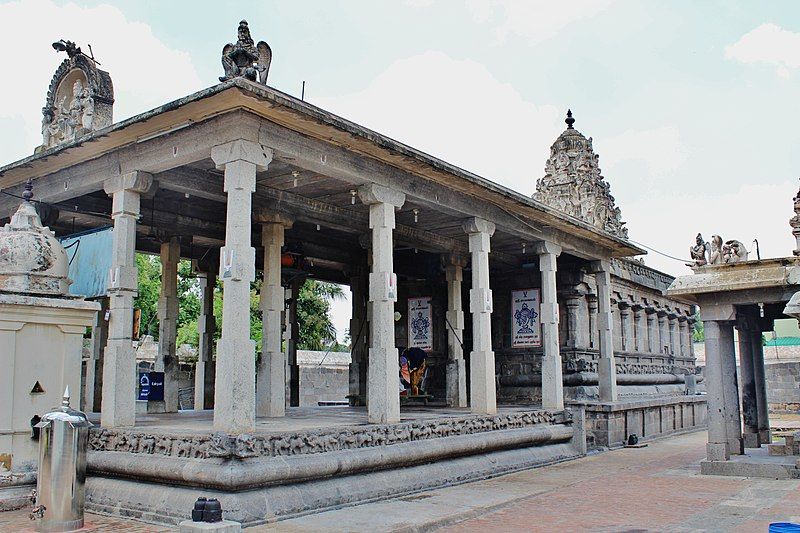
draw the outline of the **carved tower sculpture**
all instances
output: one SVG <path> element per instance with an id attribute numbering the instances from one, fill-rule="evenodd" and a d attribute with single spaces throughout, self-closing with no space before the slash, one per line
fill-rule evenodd
<path id="1" fill-rule="evenodd" d="M 572 112 L 568 109 L 566 121 L 567 127 L 551 147 L 551 153 L 545 167 L 545 176 L 537 181 L 536 188 L 533 198 L 566 214 L 587 222 L 600 229 L 622 238 L 628 238 L 628 232 L 621 218 L 620 208 L 616 207 L 614 198 L 610 193 L 610 186 L 604 179 L 598 164 L 598 155 L 593 152 L 592 138 L 587 138 L 573 127 L 575 120 L 572 116 Z"/>
<path id="2" fill-rule="evenodd" d="M 97 68 L 97 63 L 93 58 L 86 55 L 71 41 L 61 40 L 52 44 L 54 50 L 66 52 L 68 57 L 60 64 L 53 77 L 48 90 L 46 103 L 43 109 L 42 130 L 43 144 L 35 149 L 36 153 L 70 142 L 86 134 L 112 124 L 112 110 L 114 101 L 113 86 L 109 73 Z"/>

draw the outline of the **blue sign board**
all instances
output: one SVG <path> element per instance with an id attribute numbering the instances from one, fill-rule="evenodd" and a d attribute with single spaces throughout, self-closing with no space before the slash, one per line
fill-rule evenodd
<path id="1" fill-rule="evenodd" d="M 113 228 L 108 227 L 75 234 L 61 238 L 60 243 L 65 247 L 69 263 L 69 278 L 73 281 L 69 289 L 69 294 L 89 298 L 105 296 L 107 292 L 108 278 L 112 257 L 113 235 Z"/>
<path id="2" fill-rule="evenodd" d="M 164 372 L 141 372 L 139 376 L 139 389 L 138 400 L 164 401 Z"/>

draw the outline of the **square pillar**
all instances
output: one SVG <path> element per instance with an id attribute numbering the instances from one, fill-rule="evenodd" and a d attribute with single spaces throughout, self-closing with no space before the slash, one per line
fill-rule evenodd
<path id="1" fill-rule="evenodd" d="M 367 278 L 362 265 L 355 269 L 350 285 L 352 304 L 352 317 L 350 321 L 351 349 L 351 362 L 349 368 L 349 392 L 351 405 L 358 405 L 360 398 L 366 395 L 367 361 L 366 353 L 368 349 L 367 298 Z"/>
<path id="2" fill-rule="evenodd" d="M 704 320 L 706 366 L 705 367 L 705 378 L 707 393 L 708 429 L 707 458 L 711 461 L 721 461 L 728 460 L 730 456 L 727 436 L 728 430 L 725 415 L 725 397 L 724 392 L 721 335 L 721 322 L 714 320 Z"/>
<path id="3" fill-rule="evenodd" d="M 612 402 L 617 401 L 618 396 L 616 376 L 616 368 L 613 345 L 613 319 L 611 311 L 611 292 L 610 265 L 608 261 L 594 261 L 591 266 L 595 276 L 598 294 L 599 318 L 599 344 L 598 375 L 600 400 L 604 402 Z"/>
<path id="4" fill-rule="evenodd" d="M 667 311 L 663 309 L 659 309 L 657 312 L 658 322 L 658 336 L 659 344 L 657 353 L 664 354 L 668 354 L 669 336 L 668 328 Z"/>
<path id="5" fill-rule="evenodd" d="M 741 408 L 744 428 L 743 439 L 745 448 L 756 448 L 760 446 L 758 435 L 758 415 L 754 368 L 754 361 L 752 345 L 753 336 L 751 331 L 754 327 L 753 321 L 745 317 L 739 317 L 735 328 L 738 330 L 739 366 L 741 374 Z"/>
<path id="6" fill-rule="evenodd" d="M 96 396 L 95 391 L 102 385 L 102 379 L 96 379 L 98 370 L 102 374 L 102 367 L 103 355 L 108 339 L 108 322 L 106 316 L 108 309 L 108 297 L 97 299 L 101 306 L 100 310 L 95 316 L 92 328 L 91 347 L 90 357 L 86 360 L 86 374 L 81 409 L 87 413 L 99 411 L 100 402 L 96 400 Z"/>
<path id="7" fill-rule="evenodd" d="M 686 358 L 690 356 L 690 351 L 689 347 L 692 341 L 691 336 L 691 332 L 688 326 L 688 320 L 686 316 L 680 315 L 678 318 L 678 355 L 681 357 Z"/>
<path id="8" fill-rule="evenodd" d="M 261 213 L 257 217 L 262 229 L 262 244 L 264 248 L 263 279 L 260 297 L 260 306 L 262 313 L 262 353 L 257 372 L 256 391 L 257 395 L 256 416 L 275 417 L 285 416 L 286 396 L 285 392 L 286 382 L 286 364 L 285 355 L 282 350 L 282 315 L 285 309 L 284 296 L 284 289 L 281 284 L 281 251 L 284 244 L 284 231 L 292 225 L 291 221 L 282 215 Z"/>
<path id="9" fill-rule="evenodd" d="M 108 341 L 104 352 L 102 401 L 101 406 L 101 425 L 106 428 L 134 426 L 135 422 L 136 385 L 137 381 L 135 351 L 132 344 L 133 326 L 133 301 L 137 294 L 138 274 L 135 261 L 136 239 L 136 225 L 140 210 L 140 195 L 149 190 L 153 182 L 151 174 L 135 171 L 109 179 L 104 184 L 104 191 L 112 197 L 112 219 L 114 223 L 111 266 L 108 283 L 109 306 Z"/>
<path id="10" fill-rule="evenodd" d="M 752 332 L 751 346 L 753 353 L 753 367 L 754 381 L 756 397 L 759 441 L 761 445 L 771 443 L 771 435 L 768 404 L 766 388 L 766 382 L 764 364 L 764 356 L 762 338 L 762 333 L 760 328 L 755 328 Z"/>
<path id="11" fill-rule="evenodd" d="M 300 375 L 299 366 L 297 362 L 297 353 L 299 341 L 299 324 L 297 320 L 297 303 L 301 286 L 305 283 L 305 279 L 292 283 L 290 288 L 285 291 L 286 299 L 290 302 L 285 312 L 286 319 L 285 321 L 286 325 L 284 333 L 286 342 L 286 388 L 287 402 L 289 406 L 295 407 L 299 406 L 300 398 L 299 394 L 300 384 Z"/>
<path id="12" fill-rule="evenodd" d="M 495 356 L 492 349 L 491 336 L 491 314 L 493 309 L 492 292 L 490 288 L 489 265 L 490 239 L 495 230 L 495 224 L 477 217 L 464 221 L 462 226 L 469 238 L 469 249 L 471 254 L 472 284 L 470 291 L 470 311 L 472 315 L 472 323 L 473 349 L 470 355 L 470 405 L 472 413 L 485 414 L 496 414 Z"/>
<path id="13" fill-rule="evenodd" d="M 679 338 L 677 332 L 677 315 L 671 312 L 668 316 L 668 324 L 669 354 L 673 356 L 679 355 Z"/>
<path id="14" fill-rule="evenodd" d="M 549 242 L 543 242 L 536 245 L 536 252 L 539 258 L 539 266 L 541 274 L 541 318 L 543 345 L 542 374 L 542 405 L 544 409 L 562 410 L 564 406 L 563 391 L 562 364 L 559 346 L 559 321 L 556 280 L 557 258 L 561 252 L 561 247 Z M 577 321 L 570 325 L 574 328 L 572 336 L 576 335 Z M 568 304 L 568 312 L 578 311 L 575 309 L 571 311 Z"/>
<path id="15" fill-rule="evenodd" d="M 462 299 L 463 268 L 466 264 L 466 260 L 459 255 L 451 254 L 444 258 L 448 300 L 448 307 L 446 312 L 447 340 L 448 358 L 446 376 L 446 386 L 447 402 L 450 407 L 467 407 L 466 367 L 463 352 L 463 340 L 464 318 Z"/>
<path id="16" fill-rule="evenodd" d="M 214 293 L 216 282 L 216 274 L 212 272 L 198 272 L 198 279 L 200 290 L 200 314 L 198 318 L 198 330 L 199 336 L 198 359 L 195 368 L 194 410 L 202 410 L 212 403 L 206 401 L 207 395 L 207 384 L 214 373 L 213 348 L 213 338 L 216 325 L 213 306 L 214 302 Z M 213 393 L 213 380 L 210 384 Z"/>
<path id="17" fill-rule="evenodd" d="M 164 402 L 148 402 L 157 406 L 148 405 L 148 412 L 177 412 L 179 408 L 178 388 L 177 384 L 179 368 L 177 353 L 177 322 L 179 310 L 179 303 L 177 290 L 178 278 L 178 266 L 180 259 L 180 237 L 173 236 L 167 242 L 163 242 L 160 248 L 161 270 L 161 287 L 157 310 L 157 314 L 159 321 L 159 330 L 158 353 L 154 367 L 155 371 L 164 372 Z"/>
<path id="18" fill-rule="evenodd" d="M 255 250 L 251 245 L 251 217 L 252 193 L 256 190 L 256 170 L 265 170 L 272 158 L 272 151 L 251 141 L 241 139 L 212 148 L 211 156 L 218 169 L 224 169 L 224 190 L 227 194 L 226 225 L 226 239 L 220 255 L 220 278 L 223 284 L 223 316 L 221 337 L 218 342 L 215 391 L 214 430 L 229 433 L 249 432 L 255 429 L 256 400 L 255 395 L 255 343 L 250 337 L 250 284 L 255 280 Z"/>
<path id="19" fill-rule="evenodd" d="M 405 195 L 390 188 L 374 184 L 368 184 L 359 188 L 358 193 L 363 203 L 369 206 L 369 222 L 371 231 L 372 251 L 372 270 L 369 277 L 369 301 L 371 308 L 371 333 L 369 355 L 367 395 L 368 419 L 370 423 L 393 423 L 400 421 L 399 380 L 399 362 L 395 342 L 394 317 L 394 305 L 397 299 L 397 280 L 393 268 L 393 232 L 395 225 L 395 209 L 401 207 L 405 201 Z"/>
<path id="20" fill-rule="evenodd" d="M 732 455 L 739 455 L 743 453 L 743 446 L 737 370 L 732 322 L 719 322 L 719 346 L 721 359 L 723 390 L 725 406 L 724 412 L 727 431 L 728 452 Z"/>
<path id="21" fill-rule="evenodd" d="M 646 348 L 648 353 L 659 353 L 658 346 L 658 338 L 656 309 L 651 306 L 645 307 L 646 319 L 646 330 L 647 335 Z"/>
<path id="22" fill-rule="evenodd" d="M 617 305 L 619 309 L 621 336 L 621 351 L 628 352 L 632 351 L 633 345 L 633 329 L 632 325 L 630 304 L 626 301 L 619 301 Z"/>

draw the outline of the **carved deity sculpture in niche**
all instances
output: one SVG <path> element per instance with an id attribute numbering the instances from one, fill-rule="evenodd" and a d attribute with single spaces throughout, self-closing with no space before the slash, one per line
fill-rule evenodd
<path id="1" fill-rule="evenodd" d="M 266 42 L 261 41 L 256 45 L 252 39 L 247 21 L 243 20 L 239 22 L 237 43 L 230 43 L 224 46 L 221 60 L 225 75 L 218 79 L 222 82 L 239 77 L 266 84 L 269 69 L 272 57 L 272 50 Z"/>
<path id="2" fill-rule="evenodd" d="M 68 56 L 61 64 L 53 77 L 48 91 L 46 104 L 42 109 L 42 144 L 35 152 L 42 151 L 76 139 L 88 133 L 112 124 L 113 87 L 110 77 L 107 72 L 98 69 L 94 59 L 83 54 L 80 48 L 70 41 L 62 40 L 52 44 L 55 50 L 66 52 Z"/>
<path id="3" fill-rule="evenodd" d="M 573 128 L 574 119 L 570 110 L 566 118 L 567 128 L 558 138 L 552 146 L 550 156 L 545 165 L 545 176 L 538 180 L 533 198 L 563 213 L 585 221 L 597 228 L 623 238 L 628 238 L 628 233 L 621 218 L 621 211 L 615 204 L 614 198 L 610 193 L 610 186 L 602 177 L 598 162 L 598 156 L 594 153 L 591 138 L 587 138 Z"/>

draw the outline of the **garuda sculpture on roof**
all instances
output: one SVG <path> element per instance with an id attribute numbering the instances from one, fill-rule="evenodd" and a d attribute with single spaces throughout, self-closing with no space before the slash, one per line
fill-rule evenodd
<path id="1" fill-rule="evenodd" d="M 239 22 L 237 43 L 228 43 L 223 47 L 222 56 L 222 64 L 225 75 L 218 79 L 222 82 L 239 77 L 266 84 L 269 69 L 272 57 L 272 50 L 266 42 L 260 40 L 256 45 L 251 36 L 247 20 L 243 20 Z"/>
<path id="2" fill-rule="evenodd" d="M 583 220 L 600 229 L 622 238 L 628 238 L 628 231 L 621 219 L 621 211 L 615 204 L 614 198 L 610 193 L 610 186 L 603 178 L 598 163 L 598 155 L 594 153 L 591 138 L 587 138 L 572 127 L 575 121 L 568 109 L 566 122 L 567 128 L 552 145 L 550 157 L 546 163 L 545 176 L 537 181 L 534 199 L 573 217 Z"/>

